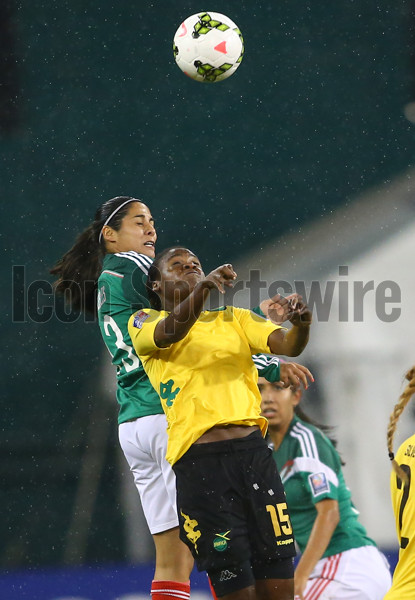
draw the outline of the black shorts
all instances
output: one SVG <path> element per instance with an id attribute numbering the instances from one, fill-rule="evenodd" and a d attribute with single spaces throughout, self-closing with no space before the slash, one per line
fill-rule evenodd
<path id="1" fill-rule="evenodd" d="M 264 565 L 281 560 L 291 566 L 287 571 L 286 578 L 292 577 L 292 560 L 283 560 L 295 556 L 294 538 L 287 508 L 285 494 L 272 453 L 258 430 L 246 437 L 223 441 L 193 445 L 173 467 L 176 477 L 177 501 L 181 538 L 190 548 L 199 570 L 222 571 L 249 561 L 252 568 L 254 579 L 262 579 L 271 575 L 264 575 Z M 279 577 L 284 578 L 284 574 L 279 573 Z"/>

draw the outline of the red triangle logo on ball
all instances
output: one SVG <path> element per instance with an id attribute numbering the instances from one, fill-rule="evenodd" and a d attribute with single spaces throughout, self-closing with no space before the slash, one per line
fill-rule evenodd
<path id="1" fill-rule="evenodd" d="M 227 52 L 226 45 L 226 41 L 224 41 L 218 44 L 218 45 L 214 47 L 214 51 L 215 50 L 224 54 L 228 53 Z"/>

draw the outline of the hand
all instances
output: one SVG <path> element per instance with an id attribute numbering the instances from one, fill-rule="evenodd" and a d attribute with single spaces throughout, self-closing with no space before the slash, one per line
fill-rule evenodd
<path id="1" fill-rule="evenodd" d="M 267 318 L 271 320 L 274 323 L 279 325 L 291 318 L 293 314 L 293 310 L 292 306 L 301 298 L 296 292 L 285 297 L 278 294 L 269 299 L 262 301 L 260 305 L 260 308 Z"/>
<path id="2" fill-rule="evenodd" d="M 277 293 L 275 296 L 269 299 L 265 300 L 260 303 L 260 308 L 267 318 L 271 320 L 275 324 L 279 325 L 288 319 L 291 313 L 291 308 L 289 299 L 284 297 Z"/>
<path id="3" fill-rule="evenodd" d="M 290 300 L 291 308 L 291 315 L 289 318 L 290 322 L 295 326 L 299 327 L 305 325 L 309 326 L 312 321 L 312 313 L 308 306 L 307 306 L 300 295 L 295 294 L 296 297 Z"/>
<path id="4" fill-rule="evenodd" d="M 304 600 L 304 591 L 305 591 L 308 579 L 299 575 L 295 572 L 294 577 L 294 596 L 295 600 Z"/>
<path id="5" fill-rule="evenodd" d="M 308 389 L 309 381 L 314 382 L 314 378 L 311 372 L 307 368 L 302 365 L 295 363 L 284 363 L 280 362 L 280 380 L 284 385 L 285 387 L 294 386 L 296 387 L 302 384 L 304 389 Z"/>
<path id="6" fill-rule="evenodd" d="M 210 288 L 216 287 L 221 293 L 225 293 L 224 286 L 233 287 L 233 282 L 237 276 L 233 269 L 232 264 L 226 264 L 219 267 L 212 271 L 206 276 L 204 281 L 208 282 L 214 285 L 209 285 Z"/>

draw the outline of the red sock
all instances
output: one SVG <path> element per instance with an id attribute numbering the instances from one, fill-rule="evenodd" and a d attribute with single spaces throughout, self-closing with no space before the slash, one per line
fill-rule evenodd
<path id="1" fill-rule="evenodd" d="M 218 600 L 215 592 L 210 579 L 208 576 L 208 580 L 210 589 L 213 599 L 214 600 Z"/>
<path id="2" fill-rule="evenodd" d="M 190 600 L 190 581 L 186 583 L 171 581 L 160 581 L 152 580 L 151 591 L 152 600 Z"/>

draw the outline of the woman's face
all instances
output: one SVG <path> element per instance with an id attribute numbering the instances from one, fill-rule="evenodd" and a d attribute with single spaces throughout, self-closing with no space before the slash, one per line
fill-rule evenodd
<path id="1" fill-rule="evenodd" d="M 107 249 L 110 253 L 134 251 L 152 258 L 155 256 L 155 244 L 157 237 L 154 224 L 154 220 L 148 207 L 140 201 L 129 203 L 127 212 L 122 220 L 120 229 L 116 231 L 109 226 L 105 228 L 103 233 Z"/>
<path id="2" fill-rule="evenodd" d="M 292 387 L 286 388 L 279 382 L 271 383 L 259 376 L 258 385 L 261 396 L 261 412 L 268 420 L 270 428 L 283 429 L 287 427 L 293 419 L 295 406 L 299 404 L 300 400 L 300 392 L 293 391 Z"/>
<path id="3" fill-rule="evenodd" d="M 171 303 L 176 300 L 181 301 L 188 296 L 198 282 L 202 280 L 205 276 L 199 260 L 190 250 L 183 248 L 172 248 L 163 257 L 158 267 L 160 275 L 159 281 L 153 282 L 153 289 L 160 297 L 164 306 L 166 300 Z"/>

